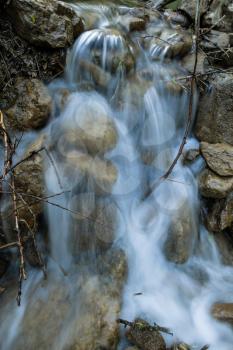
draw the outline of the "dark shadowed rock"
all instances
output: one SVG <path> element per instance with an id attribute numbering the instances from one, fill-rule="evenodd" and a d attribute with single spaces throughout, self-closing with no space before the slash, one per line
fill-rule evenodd
<path id="1" fill-rule="evenodd" d="M 223 73 L 218 75 L 209 82 L 213 85 L 212 86 L 210 91 L 200 98 L 199 109 L 195 129 L 196 136 L 202 141 L 205 141 L 211 143 L 228 143 L 233 145 L 233 105 L 232 101 L 233 97 L 233 74 L 227 74 Z"/>
<path id="2" fill-rule="evenodd" d="M 233 249 L 232 232 L 225 230 L 227 231 L 222 232 L 218 232 L 213 234 L 213 238 L 217 245 L 221 260 L 223 264 L 233 266 Z"/>
<path id="3" fill-rule="evenodd" d="M 4 257 L 3 259 L 0 255 L 0 278 L 4 275 L 7 270 L 7 269 L 9 265 L 9 261 L 7 261 Z"/>
<path id="4" fill-rule="evenodd" d="M 232 192 L 227 196 L 228 197 L 221 200 L 216 200 L 211 206 L 206 217 L 206 221 L 208 229 L 213 232 L 219 232 L 232 227 L 233 221 L 233 192 Z"/>

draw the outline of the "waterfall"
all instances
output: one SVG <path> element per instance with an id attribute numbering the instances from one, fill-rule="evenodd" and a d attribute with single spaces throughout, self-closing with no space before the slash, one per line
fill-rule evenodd
<path id="1" fill-rule="evenodd" d="M 18 308 L 11 299 L 2 309 L 0 334 L 1 350 L 21 349 L 56 350 L 75 349 L 84 350 L 109 349 L 109 341 L 106 334 L 97 332 L 98 315 L 103 311 L 104 327 L 115 322 L 110 313 L 116 309 L 122 318 L 131 321 L 140 316 L 152 324 L 156 322 L 171 329 L 175 336 L 165 335 L 167 347 L 181 340 L 191 345 L 193 350 L 209 344 L 211 350 L 232 350 L 233 336 L 231 327 L 212 319 L 211 308 L 216 301 L 232 301 L 233 281 L 233 269 L 222 264 L 215 244 L 206 230 L 200 223 L 199 212 L 199 198 L 196 177 L 202 166 L 197 160 L 192 166 L 184 165 L 181 157 L 169 178 L 152 187 L 168 169 L 176 155 L 182 140 L 188 114 L 190 91 L 175 79 L 187 73 L 176 58 L 168 60 L 168 46 L 162 47 L 157 43 L 152 46 L 144 45 L 137 34 L 128 32 L 122 23 L 123 6 L 74 5 L 75 10 L 88 11 L 97 18 L 96 27 L 81 34 L 68 54 L 64 78 L 54 80 L 49 87 L 54 100 L 53 118 L 44 131 L 48 136 L 46 143 L 53 161 L 46 159 L 44 163 L 44 178 L 48 197 L 62 192 L 61 196 L 51 198 L 44 206 L 48 229 L 47 281 L 43 279 L 42 273 L 31 270 L 24 285 L 22 306 Z M 112 259 L 115 250 L 124 252 L 129 272 L 125 281 L 119 281 L 112 271 L 115 263 Z M 151 25 L 154 31 L 161 31 L 168 25 L 157 16 Z M 198 103 L 198 91 L 193 97 L 193 117 Z M 116 340 L 115 348 L 124 350 L 125 342 Z M 191 136 L 185 150 L 198 142 Z M 99 335 L 104 338 L 102 347 L 97 347 Z M 94 339 L 89 341 L 90 333 Z"/>

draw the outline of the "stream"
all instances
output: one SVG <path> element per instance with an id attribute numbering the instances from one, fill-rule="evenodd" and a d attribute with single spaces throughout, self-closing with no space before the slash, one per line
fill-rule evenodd
<path id="1" fill-rule="evenodd" d="M 94 350 L 127 349 L 123 326 L 118 337 L 117 317 L 132 321 L 139 316 L 152 324 L 155 322 L 172 330 L 173 335 L 163 334 L 168 348 L 176 342 L 182 341 L 190 345 L 192 350 L 199 350 L 208 343 L 210 350 L 232 350 L 233 332 L 229 326 L 214 319 L 211 315 L 212 305 L 216 302 L 233 302 L 233 269 L 222 264 L 214 241 L 201 223 L 197 177 L 204 164 L 199 158 L 187 167 L 181 156 L 169 178 L 154 185 L 168 169 L 176 155 L 183 137 L 191 98 L 193 102 L 193 118 L 198 104 L 198 88 L 192 97 L 187 83 L 179 78 L 188 74 L 179 59 L 170 55 L 170 43 L 150 39 L 163 31 L 169 30 L 169 25 L 156 11 L 149 25 L 148 38 L 138 31 L 129 31 L 122 17 L 128 10 L 127 5 L 116 5 L 106 2 L 99 4 L 73 1 L 72 6 L 79 11 L 88 12 L 89 18 L 96 18 L 96 26 L 80 35 L 68 53 L 64 77 L 55 79 L 48 86 L 53 99 L 53 113 L 50 124 L 39 134 L 25 133 L 25 144 L 43 134 L 47 134 L 46 145 L 53 160 L 44 159 L 44 179 L 50 203 L 44 203 L 48 239 L 47 280 L 42 272 L 31 268 L 22 289 L 22 304 L 19 308 L 13 300 L 7 300 L 1 309 L 0 350 Z M 185 147 L 185 151 L 199 146 L 198 142 L 192 134 Z"/>

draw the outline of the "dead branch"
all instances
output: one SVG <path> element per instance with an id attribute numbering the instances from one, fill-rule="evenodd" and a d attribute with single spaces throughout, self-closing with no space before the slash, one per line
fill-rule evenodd
<path id="1" fill-rule="evenodd" d="M 19 306 L 21 302 L 22 286 L 22 281 L 26 279 L 25 263 L 24 256 L 24 251 L 19 223 L 19 218 L 17 204 L 17 200 L 15 188 L 15 184 L 14 169 L 11 173 L 10 185 L 12 189 L 12 197 L 14 212 L 15 228 L 17 236 L 17 243 L 19 255 L 19 268 L 18 289 L 17 302 Z M 16 150 L 12 147 L 12 143 L 9 135 L 8 134 L 5 126 L 3 113 L 0 110 L 0 127 L 3 132 L 4 136 L 4 147 L 5 151 L 4 158 L 4 164 L 3 177 L 5 177 L 8 171 L 12 166 L 12 158 L 15 151 Z"/>
<path id="2" fill-rule="evenodd" d="M 14 247 L 18 247 L 18 242 L 12 242 L 10 243 L 5 244 L 1 246 L 0 245 L 0 250 L 2 250 Z"/>

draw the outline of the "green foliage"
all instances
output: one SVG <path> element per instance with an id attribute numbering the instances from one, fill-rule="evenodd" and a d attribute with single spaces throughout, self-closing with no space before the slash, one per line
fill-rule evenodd
<path id="1" fill-rule="evenodd" d="M 167 5 L 166 8 L 173 10 L 176 10 L 181 4 L 181 0 L 176 0 L 172 2 Z"/>

